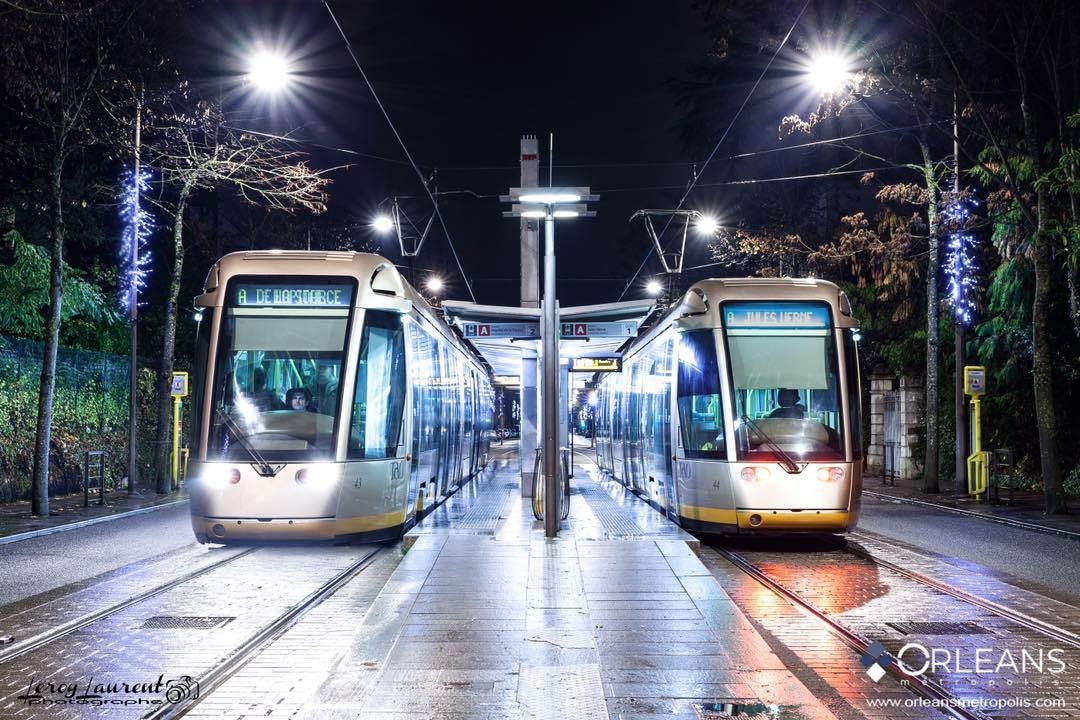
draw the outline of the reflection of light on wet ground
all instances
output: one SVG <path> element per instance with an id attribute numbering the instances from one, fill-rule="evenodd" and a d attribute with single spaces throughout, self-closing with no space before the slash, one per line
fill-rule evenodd
<path id="1" fill-rule="evenodd" d="M 814 597 L 816 608 L 831 614 L 840 614 L 867 604 L 889 593 L 889 586 L 882 582 L 877 567 L 863 561 L 818 563 L 803 556 L 788 560 L 763 562 L 753 561 L 767 574 L 789 589 L 809 598 Z M 813 562 L 813 572 L 808 575 L 807 564 Z"/>

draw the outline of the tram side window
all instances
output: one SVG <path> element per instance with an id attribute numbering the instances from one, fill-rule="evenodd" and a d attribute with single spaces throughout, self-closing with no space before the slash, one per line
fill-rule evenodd
<path id="1" fill-rule="evenodd" d="M 713 330 L 696 330 L 685 333 L 679 341 L 678 355 L 677 398 L 679 412 L 681 437 L 686 457 L 704 459 L 725 459 L 726 453 L 721 395 L 720 377 L 714 341 Z"/>
<path id="2" fill-rule="evenodd" d="M 404 331 L 400 315 L 381 311 L 369 310 L 365 312 L 350 430 L 348 457 L 356 459 L 379 459 L 397 456 L 404 404 L 406 378 L 405 369 Z"/>

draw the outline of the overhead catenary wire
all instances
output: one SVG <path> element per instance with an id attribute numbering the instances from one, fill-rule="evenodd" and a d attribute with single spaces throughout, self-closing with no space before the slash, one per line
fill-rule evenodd
<path id="1" fill-rule="evenodd" d="M 690 193 L 694 189 L 701 174 L 715 156 L 721 146 L 762 81 L 780 52 L 786 45 L 809 5 L 811 0 L 805 0 L 791 26 L 781 41 L 735 113 L 724 131 L 704 162 L 700 171 L 696 171 L 675 209 L 680 210 Z M 651 245 L 645 258 L 619 295 L 618 301 L 621 301 L 653 253 L 654 249 Z M 675 216 L 670 215 L 663 229 L 656 237 L 662 238 Z"/>
<path id="2" fill-rule="evenodd" d="M 476 299 L 469 281 L 464 271 L 442 214 L 435 197 L 423 173 L 413 159 L 404 141 L 390 117 L 386 109 L 358 59 L 344 30 L 335 15 L 328 0 L 322 0 L 331 19 L 338 30 L 344 42 L 346 49 L 398 142 L 409 163 L 415 171 L 433 206 L 436 215 L 439 221 L 454 259 L 472 302 L 476 304 Z"/>

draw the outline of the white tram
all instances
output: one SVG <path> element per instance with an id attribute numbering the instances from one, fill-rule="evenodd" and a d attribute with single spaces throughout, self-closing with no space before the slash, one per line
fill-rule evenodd
<path id="1" fill-rule="evenodd" d="M 688 529 L 706 532 L 843 532 L 853 529 L 858 519 L 862 483 L 861 406 L 855 320 L 847 297 L 833 283 L 812 279 L 747 279 L 711 279 L 696 283 L 658 324 L 630 345 L 625 353 L 622 373 L 606 375 L 598 387 L 598 459 L 605 470 Z"/>
<path id="2" fill-rule="evenodd" d="M 390 261 L 376 255 L 348 252 L 257 251 L 228 254 L 212 266 L 196 305 L 209 313 L 198 342 L 193 404 L 195 427 L 189 477 L 193 531 L 200 543 L 275 539 L 379 539 L 397 536 L 486 465 L 494 396 L 487 372 L 475 355 L 404 280 Z"/>

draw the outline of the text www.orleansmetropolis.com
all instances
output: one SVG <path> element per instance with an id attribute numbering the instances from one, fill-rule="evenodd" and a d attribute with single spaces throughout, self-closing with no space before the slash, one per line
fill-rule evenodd
<path id="1" fill-rule="evenodd" d="M 1058 708 L 1065 707 L 1065 700 L 1061 698 L 1031 698 L 1018 696 L 1009 698 L 946 698 L 938 699 L 914 697 L 908 698 L 867 698 L 867 705 L 872 708 L 959 708 L 992 711 L 1005 709 Z"/>

